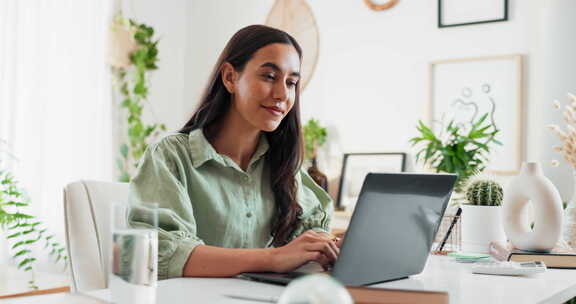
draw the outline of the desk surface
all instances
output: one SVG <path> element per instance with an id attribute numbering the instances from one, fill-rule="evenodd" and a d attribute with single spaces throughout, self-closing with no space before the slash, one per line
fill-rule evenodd
<path id="1" fill-rule="evenodd" d="M 423 273 L 407 279 L 375 285 L 377 287 L 416 290 L 445 291 L 449 293 L 450 303 L 492 303 L 496 304 L 523 303 L 562 303 L 576 296 L 576 270 L 549 270 L 545 273 L 527 277 L 512 277 L 472 274 L 470 270 L 471 265 L 456 263 L 449 257 L 431 256 Z M 238 279 L 179 278 L 158 282 L 158 304 L 171 303 L 169 304 L 190 303 L 191 299 L 199 303 L 250 303 L 252 302 L 232 299 L 223 296 L 227 293 L 279 296 L 284 287 Z M 42 299 L 42 303 L 99 303 L 94 299 L 87 299 L 83 302 L 79 302 L 78 296 L 67 294 L 58 294 L 35 297 L 34 301 Z M 101 299 L 109 299 L 109 293 L 106 289 L 87 293 Z M 4 301 L 6 303 L 30 303 L 31 298 L 22 298 Z"/>

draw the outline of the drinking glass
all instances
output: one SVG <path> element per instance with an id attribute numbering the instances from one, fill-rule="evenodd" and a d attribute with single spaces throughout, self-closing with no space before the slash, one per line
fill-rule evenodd
<path id="1" fill-rule="evenodd" d="M 132 303 L 156 304 L 157 268 L 158 240 L 157 234 L 158 220 L 158 204 L 154 203 L 131 204 L 125 203 L 114 203 L 112 207 L 112 236 L 109 283 L 113 303 L 123 304 Z"/>

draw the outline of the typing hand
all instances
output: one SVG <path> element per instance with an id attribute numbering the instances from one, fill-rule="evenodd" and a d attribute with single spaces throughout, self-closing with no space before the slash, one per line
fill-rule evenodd
<path id="1" fill-rule="evenodd" d="M 322 265 L 324 269 L 329 269 L 339 255 L 339 248 L 329 235 L 323 233 L 319 233 L 309 230 L 298 237 L 288 244 L 284 246 L 273 249 L 272 268 L 274 272 L 289 272 L 309 261 L 315 261 Z"/>

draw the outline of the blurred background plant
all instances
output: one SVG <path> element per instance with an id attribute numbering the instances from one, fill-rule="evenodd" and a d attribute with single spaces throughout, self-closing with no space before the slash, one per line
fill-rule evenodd
<path id="1" fill-rule="evenodd" d="M 63 263 L 66 269 L 68 262 L 68 258 L 65 253 L 65 248 L 55 240 L 54 235 L 48 233 L 47 228 L 44 228 L 42 222 L 32 215 L 27 210 L 30 205 L 30 200 L 12 173 L 6 167 L 6 158 L 10 158 L 15 160 L 14 156 L 5 150 L 6 143 L 0 139 L 0 229 L 4 231 L 7 235 L 6 237 L 9 242 L 10 250 L 13 254 L 13 258 L 17 268 L 23 271 L 34 273 L 34 264 L 37 259 L 33 255 L 32 249 L 38 243 L 44 242 L 44 248 L 53 257 L 55 263 Z M 32 275 L 32 279 L 28 283 L 30 288 L 34 289 L 38 289 Z"/>
<path id="2" fill-rule="evenodd" d="M 574 169 L 576 169 L 576 97 L 572 94 L 568 93 L 568 97 L 570 98 L 571 102 L 564 106 L 563 117 L 566 124 L 566 129 L 564 130 L 558 125 L 551 124 L 546 126 L 558 136 L 562 143 L 562 145 L 553 147 L 554 150 L 561 153 L 566 162 Z M 561 108 L 559 101 L 555 100 L 553 104 L 556 109 L 560 110 Z M 556 160 L 552 161 L 553 166 L 559 166 L 559 162 Z"/>
<path id="3" fill-rule="evenodd" d="M 565 129 L 562 129 L 560 126 L 553 124 L 546 126 L 555 133 L 559 138 L 561 142 L 561 146 L 554 146 L 553 149 L 558 152 L 561 153 L 564 159 L 572 169 L 573 176 L 576 176 L 576 96 L 572 94 L 568 93 L 569 103 L 564 106 L 564 110 L 562 113 L 565 124 Z M 571 199 L 564 203 L 563 237 L 569 246 L 576 248 L 576 190 Z M 562 108 L 560 102 L 555 100 L 553 104 L 555 108 L 559 110 Z M 552 165 L 557 168 L 561 163 L 557 160 L 553 160 Z"/>
<path id="4" fill-rule="evenodd" d="M 109 60 L 116 83 L 122 97 L 120 106 L 127 121 L 127 132 L 125 141 L 120 146 L 120 156 L 117 160 L 117 165 L 119 172 L 119 182 L 129 182 L 141 158 L 149 143 L 159 136 L 161 132 L 166 131 L 166 126 L 161 123 L 146 124 L 142 118 L 145 102 L 150 110 L 151 105 L 147 101 L 149 90 L 147 79 L 148 72 L 157 69 L 159 39 L 154 38 L 154 28 L 119 15 L 114 20 L 112 27 Z"/>
<path id="5" fill-rule="evenodd" d="M 489 159 L 489 155 L 492 144 L 502 145 L 495 137 L 499 132 L 491 116 L 491 121 L 485 121 L 490 113 L 485 113 L 477 120 L 462 124 L 457 123 L 452 119 L 445 128 L 438 135 L 421 121 L 418 122 L 417 129 L 421 135 L 410 139 L 412 146 L 422 143 L 422 146 L 416 155 L 416 162 L 421 161 L 427 166 L 433 168 L 436 172 L 455 173 L 458 175 L 455 188 L 456 193 L 462 193 L 466 180 L 471 176 L 481 172 L 485 169 Z"/>
<path id="6" fill-rule="evenodd" d="M 318 169 L 317 162 L 317 155 L 318 149 L 326 143 L 327 137 L 327 132 L 326 128 L 321 126 L 318 120 L 314 119 L 310 119 L 303 127 L 304 142 L 305 148 L 305 158 L 308 163 L 309 161 L 309 167 L 307 171 L 314 181 L 325 190 L 328 191 L 328 179 L 326 175 Z"/>

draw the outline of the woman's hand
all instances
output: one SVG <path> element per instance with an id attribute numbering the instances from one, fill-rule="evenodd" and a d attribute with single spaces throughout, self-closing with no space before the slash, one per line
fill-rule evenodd
<path id="1" fill-rule="evenodd" d="M 345 234 L 346 233 L 341 233 L 336 235 L 333 240 L 338 248 L 341 248 L 342 245 L 344 240 Z"/>
<path id="2" fill-rule="evenodd" d="M 289 272 L 309 261 L 313 261 L 317 262 L 327 269 L 332 265 L 339 255 L 339 248 L 329 235 L 308 230 L 286 245 L 278 248 L 274 248 L 272 260 L 272 268 L 274 272 Z"/>

